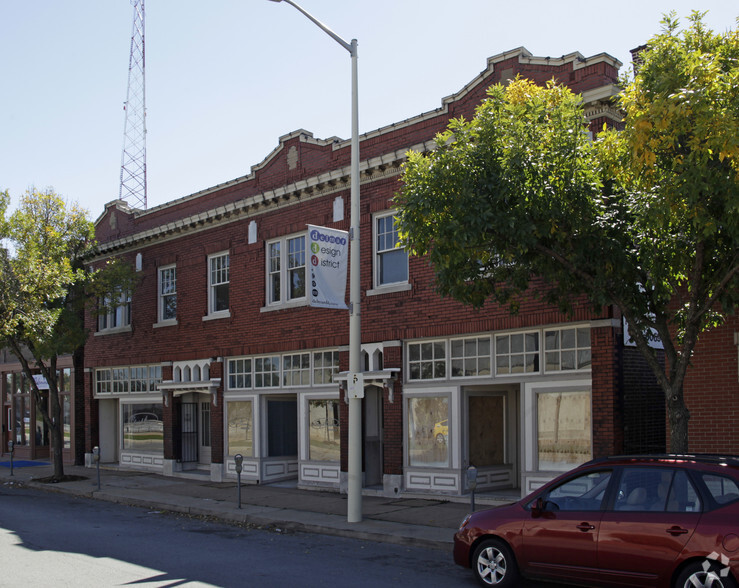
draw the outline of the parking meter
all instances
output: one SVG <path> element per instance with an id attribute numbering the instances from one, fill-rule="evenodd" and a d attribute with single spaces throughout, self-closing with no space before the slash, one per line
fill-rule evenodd
<path id="1" fill-rule="evenodd" d="M 14 475 L 13 470 L 14 445 L 14 441 L 8 441 L 8 446 L 10 454 L 10 475 L 12 476 Z"/>
<path id="2" fill-rule="evenodd" d="M 477 469 L 474 465 L 470 465 L 467 469 L 467 483 L 468 487 L 471 491 L 471 511 L 474 512 L 475 508 L 475 491 L 477 484 L 477 477 L 478 473 Z"/>
<path id="3" fill-rule="evenodd" d="M 93 460 L 96 464 L 97 472 L 97 485 L 99 491 L 101 489 L 100 476 L 100 448 L 97 446 L 95 446 L 92 451 L 93 451 Z"/>
<path id="4" fill-rule="evenodd" d="M 243 468 L 243 455 L 239 454 L 234 455 L 235 467 L 237 474 L 238 500 L 238 508 L 241 509 L 241 475 Z"/>

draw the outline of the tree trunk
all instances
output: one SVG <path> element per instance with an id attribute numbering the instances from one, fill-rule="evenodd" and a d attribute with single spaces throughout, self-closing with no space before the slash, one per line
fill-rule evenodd
<path id="1" fill-rule="evenodd" d="M 688 435 L 688 425 L 690 417 L 690 413 L 684 402 L 682 386 L 679 389 L 670 391 L 666 398 L 667 410 L 667 414 L 670 427 L 670 452 L 677 454 L 687 454 L 689 450 Z"/>
<path id="2" fill-rule="evenodd" d="M 54 481 L 62 481 L 64 477 L 63 456 L 63 418 L 59 398 L 58 387 L 52 384 L 49 391 L 49 418 L 50 446 L 51 458 L 54 472 L 52 477 Z"/>

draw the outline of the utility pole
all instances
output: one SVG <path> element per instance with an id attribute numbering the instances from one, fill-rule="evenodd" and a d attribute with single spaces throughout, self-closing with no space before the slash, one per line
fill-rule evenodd
<path id="1" fill-rule="evenodd" d="M 124 124 L 124 137 L 121 166 L 119 194 L 119 199 L 124 200 L 135 208 L 147 209 L 146 148 L 146 128 L 145 81 L 145 13 L 144 0 L 131 0 L 134 10 L 129 63 L 127 94 L 124 106 L 125 117 Z"/>

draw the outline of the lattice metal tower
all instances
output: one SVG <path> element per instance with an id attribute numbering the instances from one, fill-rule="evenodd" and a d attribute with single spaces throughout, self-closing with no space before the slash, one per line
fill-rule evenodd
<path id="1" fill-rule="evenodd" d="M 146 145 L 145 66 L 145 17 L 144 0 L 130 0 L 134 8 L 133 27 L 130 48 L 127 95 L 124 107 L 125 114 L 124 133 L 120 181 L 119 198 L 126 201 L 135 208 L 147 209 Z"/>

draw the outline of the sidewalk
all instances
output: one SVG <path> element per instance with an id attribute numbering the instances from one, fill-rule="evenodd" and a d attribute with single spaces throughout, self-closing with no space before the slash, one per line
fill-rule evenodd
<path id="1" fill-rule="evenodd" d="M 223 521 L 249 524 L 257 527 L 317 533 L 399 544 L 450 550 L 457 527 L 470 509 L 469 499 L 462 501 L 455 497 L 409 497 L 391 498 L 366 495 L 362 497 L 362 522 L 349 524 L 346 520 L 347 505 L 346 496 L 335 492 L 302 490 L 287 485 L 241 485 L 241 509 L 238 508 L 238 486 L 236 481 L 212 482 L 207 478 L 197 479 L 164 476 L 101 466 L 99 491 L 96 469 L 65 465 L 65 475 L 82 476 L 84 480 L 50 484 L 37 481 L 53 474 L 52 465 L 41 465 L 14 467 L 12 478 L 5 459 L 0 470 L 0 484 L 20 484 L 38 489 L 147 508 L 215 518 Z M 477 496 L 476 509 L 508 503 L 514 499 Z"/>

